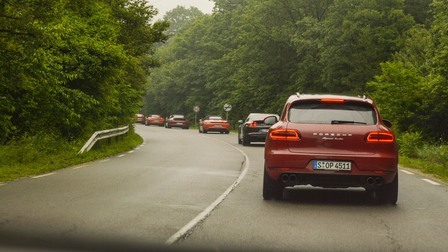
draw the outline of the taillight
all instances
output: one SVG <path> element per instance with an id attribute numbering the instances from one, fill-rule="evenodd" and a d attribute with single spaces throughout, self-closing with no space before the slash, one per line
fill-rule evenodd
<path id="1" fill-rule="evenodd" d="M 372 132 L 368 134 L 366 140 L 369 143 L 390 143 L 394 142 L 395 138 L 393 134 L 386 132 Z"/>
<path id="2" fill-rule="evenodd" d="M 247 126 L 250 127 L 257 127 L 258 125 L 258 123 L 256 122 L 250 122 L 252 123 L 248 123 Z"/>
<path id="3" fill-rule="evenodd" d="M 300 140 L 300 136 L 299 132 L 295 130 L 281 129 L 274 129 L 276 130 L 271 130 L 269 134 L 270 139 L 275 140 L 298 141 Z"/>

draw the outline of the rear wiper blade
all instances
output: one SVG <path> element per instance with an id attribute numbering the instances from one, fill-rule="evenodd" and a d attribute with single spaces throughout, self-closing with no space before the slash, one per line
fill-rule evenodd
<path id="1" fill-rule="evenodd" d="M 364 122 L 348 121 L 340 120 L 333 120 L 332 119 L 331 124 L 361 124 L 366 125 L 366 123 Z"/>

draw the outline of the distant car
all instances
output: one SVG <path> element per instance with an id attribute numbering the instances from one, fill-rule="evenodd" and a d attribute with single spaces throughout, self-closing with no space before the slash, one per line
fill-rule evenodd
<path id="1" fill-rule="evenodd" d="M 309 95 L 297 94 L 289 97 L 285 104 L 283 113 L 279 121 L 270 128 L 265 145 L 265 166 L 264 171 L 263 194 L 264 199 L 283 199 L 283 188 L 299 185 L 309 185 L 317 187 L 333 188 L 364 187 L 377 201 L 385 203 L 396 204 L 398 193 L 398 149 L 394 134 L 391 129 L 392 124 L 388 121 L 382 119 L 375 104 L 371 99 L 347 96 L 331 95 Z M 265 120 L 275 121 L 273 117 Z"/>
<path id="2" fill-rule="evenodd" d="M 177 127 L 185 129 L 189 129 L 189 120 L 184 117 L 184 115 L 172 115 L 168 117 L 165 122 L 165 127 L 168 128 Z"/>
<path id="3" fill-rule="evenodd" d="M 144 123 L 148 126 L 153 125 L 164 126 L 165 122 L 165 119 L 159 115 L 152 115 L 146 118 L 146 123 Z"/>
<path id="4" fill-rule="evenodd" d="M 238 128 L 238 143 L 247 146 L 251 144 L 251 142 L 264 142 L 269 128 L 273 125 L 269 125 L 264 122 L 264 119 L 268 117 L 273 116 L 278 119 L 279 115 L 275 114 L 263 113 L 250 113 L 247 117 L 244 122 L 241 119 L 239 122 L 240 124 Z"/>
<path id="5" fill-rule="evenodd" d="M 135 121 L 136 123 L 140 123 L 145 124 L 145 116 L 142 114 L 136 114 L 135 117 Z"/>
<path id="6" fill-rule="evenodd" d="M 222 133 L 229 134 L 230 129 L 230 125 L 229 121 L 225 120 L 220 116 L 211 115 L 206 117 L 202 120 L 200 120 L 199 125 L 199 133 L 205 133 L 213 131 Z"/>

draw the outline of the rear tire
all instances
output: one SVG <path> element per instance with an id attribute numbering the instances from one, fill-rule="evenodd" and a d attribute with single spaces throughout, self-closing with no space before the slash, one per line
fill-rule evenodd
<path id="1" fill-rule="evenodd" d="M 263 189 L 263 196 L 264 200 L 268 200 L 272 199 L 279 200 L 283 200 L 283 186 L 279 183 L 275 181 L 267 174 L 266 167 L 264 169 Z"/>
<path id="2" fill-rule="evenodd" d="M 242 142 L 243 146 L 249 146 L 250 145 L 250 141 L 249 140 L 247 136 L 246 138 L 243 134 L 243 137 Z"/>
<path id="3" fill-rule="evenodd" d="M 393 183 L 386 184 L 381 187 L 378 191 L 377 193 L 379 198 L 380 203 L 396 205 L 398 197 L 398 172 L 392 182 Z"/>

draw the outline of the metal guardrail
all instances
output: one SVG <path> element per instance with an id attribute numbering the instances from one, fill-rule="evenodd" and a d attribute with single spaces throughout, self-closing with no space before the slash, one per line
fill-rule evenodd
<path id="1" fill-rule="evenodd" d="M 125 126 L 125 127 L 118 128 L 100 131 L 96 131 L 85 144 L 77 154 L 81 154 L 90 150 L 98 140 L 109 138 L 125 134 L 129 131 L 129 126 Z"/>

